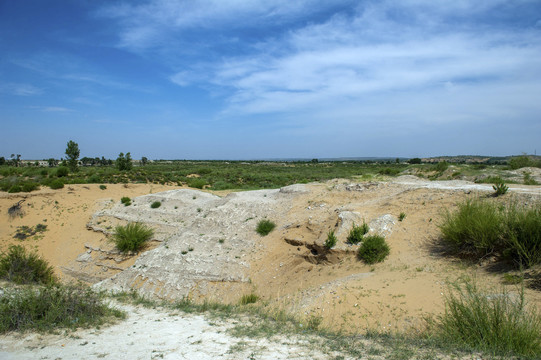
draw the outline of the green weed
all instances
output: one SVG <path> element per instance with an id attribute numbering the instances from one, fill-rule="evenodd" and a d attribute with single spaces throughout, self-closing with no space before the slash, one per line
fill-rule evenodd
<path id="1" fill-rule="evenodd" d="M 257 227 L 256 226 L 256 231 L 259 235 L 264 236 L 268 235 L 276 226 L 277 225 L 273 222 L 269 220 L 265 219 L 259 221 Z"/>
<path id="2" fill-rule="evenodd" d="M 124 226 L 119 225 L 115 227 L 115 232 L 113 235 L 113 240 L 116 246 L 121 252 L 138 251 L 142 249 L 147 241 L 150 240 L 154 233 L 152 229 L 140 223 L 136 222 L 132 222 Z"/>
<path id="3" fill-rule="evenodd" d="M 325 240 L 324 247 L 329 250 L 333 248 L 336 244 L 337 243 L 337 239 L 334 233 L 334 230 L 330 230 L 327 235 L 327 239 Z"/>

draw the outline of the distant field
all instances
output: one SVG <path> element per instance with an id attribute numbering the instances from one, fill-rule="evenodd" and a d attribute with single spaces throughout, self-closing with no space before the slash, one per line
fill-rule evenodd
<path id="1" fill-rule="evenodd" d="M 142 166 L 135 166 L 129 171 L 120 171 L 114 166 L 80 166 L 77 172 L 70 172 L 64 166 L 50 167 L 26 167 L 0 166 L 0 190 L 11 192 L 29 192 L 37 189 L 41 186 L 61 187 L 65 184 L 81 184 L 148 183 L 185 185 L 196 188 L 207 188 L 213 190 L 224 190 L 228 189 L 245 190 L 280 187 L 296 183 L 304 183 L 329 180 L 335 178 L 346 178 L 360 180 L 369 180 L 386 176 L 395 176 L 403 174 L 409 174 L 432 179 L 463 179 L 479 182 L 496 182 L 502 176 L 506 182 L 522 182 L 515 179 L 505 179 L 505 170 L 510 169 L 507 165 L 455 164 L 444 161 L 430 164 L 411 164 L 391 161 L 383 162 L 358 161 L 328 162 L 289 162 L 203 161 L 155 161 Z"/>

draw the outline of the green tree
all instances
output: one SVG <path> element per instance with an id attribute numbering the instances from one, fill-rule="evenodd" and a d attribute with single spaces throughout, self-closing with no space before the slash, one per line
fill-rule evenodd
<path id="1" fill-rule="evenodd" d="M 125 156 L 121 151 L 116 161 L 116 166 L 120 171 L 127 170 L 131 170 L 132 168 L 132 159 L 129 151 Z"/>
<path id="2" fill-rule="evenodd" d="M 5 157 L 0 157 L 0 166 L 3 165 L 5 165 L 6 162 Z"/>
<path id="3" fill-rule="evenodd" d="M 78 159 L 80 154 L 80 150 L 79 149 L 78 144 L 71 140 L 67 143 L 67 147 L 65 153 L 67 155 L 68 161 L 68 166 L 72 172 L 74 172 L 78 170 Z"/>
<path id="4" fill-rule="evenodd" d="M 144 167 L 148 162 L 148 161 L 147 157 L 145 157 L 143 156 L 141 160 L 141 163 Z"/>

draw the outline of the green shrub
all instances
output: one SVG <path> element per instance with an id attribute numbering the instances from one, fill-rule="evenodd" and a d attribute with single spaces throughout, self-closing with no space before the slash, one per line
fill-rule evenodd
<path id="1" fill-rule="evenodd" d="M 513 204 L 507 206 L 506 217 L 506 225 L 505 248 L 503 251 L 503 256 L 512 261 L 519 267 L 523 266 L 528 268 L 541 263 L 541 206 L 526 208 Z"/>
<path id="2" fill-rule="evenodd" d="M 540 162 L 533 159 L 525 155 L 522 156 L 514 157 L 509 160 L 508 163 L 511 169 L 515 170 L 520 168 L 529 167 L 538 167 L 540 166 Z"/>
<path id="3" fill-rule="evenodd" d="M 361 226 L 357 226 L 354 224 L 348 235 L 347 240 L 348 244 L 357 244 L 363 240 L 364 235 L 368 233 L 370 229 L 369 228 L 368 223 L 367 225 L 364 221 Z"/>
<path id="4" fill-rule="evenodd" d="M 526 185 L 539 185 L 539 184 L 536 180 L 532 178 L 530 173 L 526 172 L 525 171 L 523 178 L 523 183 Z"/>
<path id="5" fill-rule="evenodd" d="M 451 246 L 453 251 L 461 256 L 478 258 L 501 249 L 503 240 L 505 215 L 499 207 L 492 203 L 477 199 L 475 200 L 468 200 L 458 205 L 458 210 L 454 212 L 446 211 L 443 215 L 443 220 L 439 227 L 442 234 L 442 240 L 447 244 Z"/>
<path id="6" fill-rule="evenodd" d="M 24 247 L 19 245 L 11 245 L 6 253 L 0 255 L 0 278 L 20 284 L 38 283 L 39 284 L 50 284 L 56 282 L 56 278 L 54 274 L 54 269 L 46 261 L 42 259 L 35 253 L 28 253 Z"/>
<path id="7" fill-rule="evenodd" d="M 541 358 L 541 318 L 535 309 L 527 307 L 524 300 L 524 291 L 520 292 L 518 296 L 514 296 L 504 290 L 497 292 L 493 290 L 489 292 L 481 291 L 473 281 L 464 281 L 453 285 L 452 291 L 445 297 L 445 314 L 439 319 L 438 328 L 438 335 L 445 341 L 502 356 L 521 356 L 531 358 Z"/>
<path id="8" fill-rule="evenodd" d="M 361 260 L 368 264 L 372 264 L 384 261 L 384 259 L 390 254 L 390 249 L 383 236 L 377 235 L 371 235 L 364 238 L 360 247 L 358 251 L 358 255 Z"/>
<path id="9" fill-rule="evenodd" d="M 157 208 L 159 208 L 161 206 L 161 202 L 159 201 L 153 201 L 155 202 L 151 203 L 150 207 L 154 209 Z"/>
<path id="10" fill-rule="evenodd" d="M 153 235 L 153 230 L 142 224 L 137 222 L 132 222 L 124 226 L 119 225 L 115 227 L 115 232 L 113 235 L 113 240 L 118 250 L 122 252 L 137 251 L 143 248 L 145 244 Z"/>
<path id="11" fill-rule="evenodd" d="M 332 248 L 336 245 L 337 241 L 337 239 L 334 233 L 334 230 L 330 230 L 328 233 L 327 238 L 324 244 L 325 248 L 330 250 Z"/>
<path id="12" fill-rule="evenodd" d="M 32 182 L 27 182 L 23 184 L 22 189 L 23 192 L 30 192 L 35 190 L 39 188 L 39 184 Z"/>
<path id="13" fill-rule="evenodd" d="M 405 219 L 406 215 L 404 212 L 401 212 L 399 215 L 398 220 L 401 222 Z"/>
<path id="14" fill-rule="evenodd" d="M 439 226 L 442 233 L 442 240 L 452 247 L 453 252 L 459 255 L 480 258 L 488 254 L 499 255 L 514 262 L 518 266 L 529 267 L 541 263 L 541 208 L 540 204 L 528 207 L 510 203 L 505 206 L 477 199 L 459 204 L 458 210 L 452 213 L 448 211 L 444 214 L 443 222 Z"/>
<path id="15" fill-rule="evenodd" d="M 433 170 L 438 171 L 436 172 L 441 173 L 448 169 L 449 165 L 450 164 L 446 161 L 440 161 L 442 162 L 438 162 L 433 168 Z"/>
<path id="16" fill-rule="evenodd" d="M 104 190 L 107 189 L 107 186 L 102 184 L 99 186 L 100 190 Z"/>
<path id="17" fill-rule="evenodd" d="M 16 184 L 14 185 L 13 185 L 9 188 L 8 193 L 17 193 L 22 191 L 22 189 L 20 185 Z"/>
<path id="18" fill-rule="evenodd" d="M 64 187 L 64 185 L 63 181 L 59 179 L 54 179 L 49 185 L 50 188 L 53 189 L 60 189 Z"/>
<path id="19" fill-rule="evenodd" d="M 380 170 L 379 171 L 378 173 L 383 175 L 394 176 L 398 175 L 401 171 L 400 169 L 392 168 L 384 168 Z"/>
<path id="20" fill-rule="evenodd" d="M 29 288 L 17 289 L 6 289 L 4 295 L 0 299 L 0 333 L 11 331 L 24 331 L 28 330 L 49 331 L 59 328 L 77 328 L 82 326 L 97 325 L 101 324 L 112 317 L 121 318 L 125 316 L 121 311 L 112 309 L 103 304 L 99 295 L 86 288 L 70 286 L 49 285 L 38 289 Z"/>
<path id="21" fill-rule="evenodd" d="M 131 204 L 131 199 L 128 197 L 122 197 L 121 199 L 121 203 L 125 205 L 126 206 L 132 205 Z"/>
<path id="22" fill-rule="evenodd" d="M 259 300 L 259 296 L 253 293 L 250 294 L 244 295 L 243 295 L 239 301 L 240 305 L 245 305 L 255 303 Z"/>
<path id="23" fill-rule="evenodd" d="M 207 186 L 207 182 L 205 180 L 198 178 L 190 178 L 187 183 L 189 187 L 201 189 L 203 189 L 206 184 Z"/>
<path id="24" fill-rule="evenodd" d="M 256 230 L 257 233 L 262 236 L 266 236 L 268 234 L 275 228 L 276 224 L 273 222 L 269 220 L 265 219 L 259 221 Z"/>
<path id="25" fill-rule="evenodd" d="M 62 166 L 60 166 L 56 171 L 56 176 L 59 177 L 63 177 L 68 176 L 69 172 L 69 171 L 68 167 Z"/>
<path id="26" fill-rule="evenodd" d="M 508 185 L 507 187 L 503 181 L 501 182 L 496 183 L 493 185 L 493 189 L 495 190 L 494 196 L 500 196 L 506 194 L 508 190 Z"/>

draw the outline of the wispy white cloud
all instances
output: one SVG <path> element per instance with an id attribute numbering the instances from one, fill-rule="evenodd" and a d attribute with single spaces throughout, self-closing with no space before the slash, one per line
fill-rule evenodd
<path id="1" fill-rule="evenodd" d="M 70 112 L 74 112 L 75 110 L 69 108 L 56 106 L 29 106 L 29 108 L 43 112 L 54 112 L 63 113 Z"/>
<path id="2" fill-rule="evenodd" d="M 19 83 L 6 83 L 0 86 L 0 92 L 6 93 L 19 96 L 30 96 L 39 95 L 43 93 L 42 89 L 35 86 L 29 84 Z"/>

